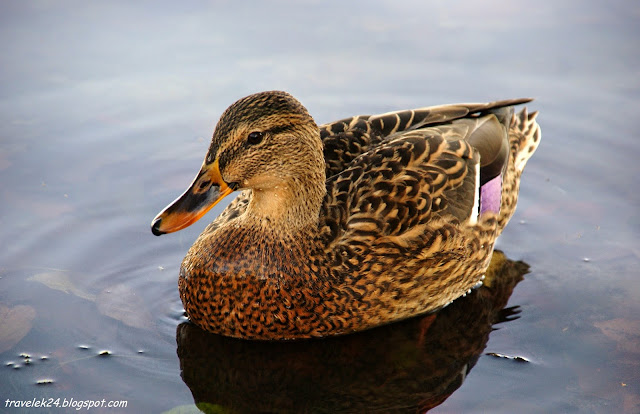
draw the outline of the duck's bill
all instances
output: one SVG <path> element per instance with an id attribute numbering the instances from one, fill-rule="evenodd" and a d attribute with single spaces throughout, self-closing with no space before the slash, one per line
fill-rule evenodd
<path id="1" fill-rule="evenodd" d="M 154 218 L 151 224 L 152 233 L 157 236 L 167 233 L 178 231 L 187 227 L 194 223 L 203 216 L 222 199 L 235 190 L 223 180 L 220 174 L 217 161 L 211 165 L 203 167 L 187 190 Z"/>

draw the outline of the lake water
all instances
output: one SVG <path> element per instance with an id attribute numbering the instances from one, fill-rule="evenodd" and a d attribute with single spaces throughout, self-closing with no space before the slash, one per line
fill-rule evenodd
<path id="1" fill-rule="evenodd" d="M 67 412 L 88 400 L 115 402 L 120 408 L 90 408 L 93 413 L 198 413 L 194 404 L 209 412 L 425 412 L 493 412 L 640 413 L 640 152 L 640 5 L 629 1 L 462 2 L 370 1 L 365 4 L 325 1 L 229 2 L 2 2 L 0 15 L 0 412 L 23 412 L 4 401 L 44 400 L 61 406 L 27 412 Z M 224 206 L 217 206 L 202 220 L 184 231 L 156 239 L 148 227 L 155 214 L 184 190 L 198 170 L 219 114 L 233 101 L 251 92 L 283 88 L 301 100 L 320 124 L 351 115 L 457 102 L 533 96 L 529 109 L 541 111 L 542 144 L 524 172 L 517 214 L 498 241 L 493 288 L 482 288 L 439 313 L 344 338 L 286 344 L 254 343 L 207 335 L 185 323 L 177 288 L 178 267 L 190 244 Z"/>

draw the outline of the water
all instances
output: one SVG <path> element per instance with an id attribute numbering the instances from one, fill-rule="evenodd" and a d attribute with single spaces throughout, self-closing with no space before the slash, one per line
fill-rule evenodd
<path id="1" fill-rule="evenodd" d="M 322 2 L 235 3 L 231 2 L 157 3 L 14 2 L 0 5 L 0 246 L 0 400 L 58 399 L 127 401 L 127 408 L 92 408 L 92 412 L 192 412 L 208 395 L 222 412 L 270 411 L 323 410 L 370 410 L 414 412 L 436 405 L 432 412 L 572 412 L 599 413 L 640 411 L 640 313 L 638 187 L 640 64 L 640 8 L 630 2 L 521 2 L 477 4 L 471 1 L 422 3 L 372 2 L 363 5 Z M 233 101 L 254 91 L 283 88 L 301 100 L 320 123 L 359 113 L 371 113 L 443 103 L 533 96 L 543 133 L 542 144 L 524 172 L 518 211 L 497 244 L 509 260 L 527 262 L 531 269 L 515 287 L 506 306 L 520 319 L 500 323 L 487 339 L 486 324 L 456 316 L 487 291 L 479 291 L 433 320 L 424 318 L 354 337 L 299 345 L 255 345 L 218 338 L 203 339 L 184 325 L 176 283 L 180 261 L 201 230 L 225 206 L 218 206 L 193 227 L 159 239 L 151 235 L 148 225 L 157 212 L 184 190 L 198 170 L 218 115 Z M 439 325 L 452 334 L 469 330 L 470 346 L 446 357 L 455 362 L 438 389 L 427 375 L 441 372 L 432 349 L 467 342 L 436 334 Z M 301 385 L 293 393 L 260 378 L 284 378 Z M 487 320 L 510 316 L 488 307 Z M 189 370 L 212 364 L 211 371 Z M 398 369 L 385 371 L 393 361 Z"/>

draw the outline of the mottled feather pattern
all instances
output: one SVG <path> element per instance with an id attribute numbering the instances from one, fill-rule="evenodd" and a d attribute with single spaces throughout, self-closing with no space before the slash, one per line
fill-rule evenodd
<path id="1" fill-rule="evenodd" d="M 251 190 L 244 190 L 205 231 L 190 250 L 181 268 L 180 293 L 188 315 L 197 324 L 210 331 L 243 338 L 270 339 L 300 338 L 348 333 L 439 309 L 479 284 L 490 260 L 494 242 L 515 210 L 520 175 L 525 163 L 539 142 L 540 133 L 533 114 L 527 114 L 526 109 L 516 115 L 501 110 L 530 100 L 521 99 L 482 104 L 456 104 L 348 118 L 318 127 L 325 159 L 326 189 L 317 224 L 290 235 L 269 231 L 269 222 L 258 228 L 244 229 L 240 224 L 251 198 Z M 488 212 L 470 222 L 482 152 L 471 144 L 474 135 L 485 133 L 503 138 L 510 148 L 507 161 L 499 166 L 504 182 L 500 213 Z M 240 115 L 226 112 L 223 116 L 232 126 L 223 125 L 228 134 L 243 117 L 249 117 L 254 104 L 250 99 Z M 211 147 L 217 152 L 227 144 L 217 130 Z"/>
<path id="2" fill-rule="evenodd" d="M 501 208 L 498 224 L 497 235 L 501 233 L 514 213 L 516 208 L 520 184 L 520 179 L 526 163 L 536 150 L 540 142 L 541 134 L 540 128 L 536 122 L 537 112 L 528 113 L 527 109 L 523 108 L 519 113 L 513 115 L 509 131 L 509 143 L 510 147 L 509 158 L 503 180 Z"/>
<path id="3" fill-rule="evenodd" d="M 468 164 L 474 160 L 473 148 L 459 141 L 450 145 L 447 141 L 437 136 L 427 141 L 421 134 L 416 133 L 386 142 L 375 150 L 365 154 L 352 161 L 349 168 L 328 182 L 328 191 L 321 216 L 327 218 L 330 212 L 341 211 L 340 217 L 343 221 L 329 227 L 342 229 L 347 233 L 366 235 L 368 233 L 372 238 L 403 233 L 409 229 L 427 222 L 432 214 L 446 210 L 448 202 L 442 197 L 447 191 L 460 185 L 469 172 Z M 343 234 L 334 234 L 335 238 L 350 236 Z"/>

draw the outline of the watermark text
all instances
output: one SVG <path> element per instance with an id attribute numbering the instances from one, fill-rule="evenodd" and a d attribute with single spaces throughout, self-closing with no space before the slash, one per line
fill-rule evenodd
<path id="1" fill-rule="evenodd" d="M 30 400 L 16 400 L 6 399 L 4 403 L 4 408 L 72 408 L 79 411 L 83 409 L 88 410 L 92 408 L 126 408 L 129 402 L 125 400 L 108 400 L 104 399 L 98 400 L 80 400 L 64 397 L 66 398 L 34 398 Z"/>

